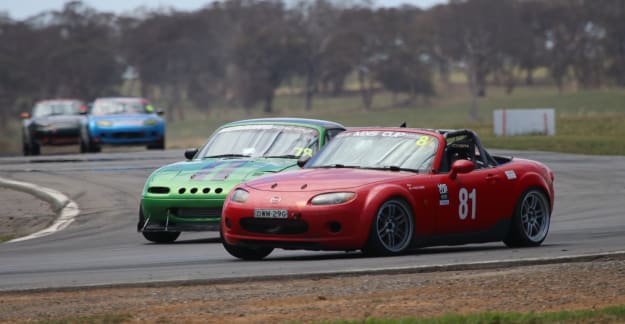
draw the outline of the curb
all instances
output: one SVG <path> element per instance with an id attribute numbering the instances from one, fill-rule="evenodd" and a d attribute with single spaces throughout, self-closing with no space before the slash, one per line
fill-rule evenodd
<path id="1" fill-rule="evenodd" d="M 0 176 L 0 186 L 30 194 L 50 204 L 53 211 L 57 214 L 57 218 L 51 226 L 35 233 L 8 241 L 6 243 L 18 242 L 49 235 L 56 232 L 64 229 L 72 223 L 80 211 L 76 203 L 60 192 L 52 189 L 39 186 L 29 183 L 1 178 Z"/>

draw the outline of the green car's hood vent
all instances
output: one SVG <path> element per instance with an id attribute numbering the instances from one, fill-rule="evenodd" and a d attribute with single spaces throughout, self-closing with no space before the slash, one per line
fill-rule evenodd
<path id="1" fill-rule="evenodd" d="M 231 181 L 236 182 L 242 182 L 269 173 L 279 172 L 296 166 L 296 160 L 290 159 L 264 159 L 214 159 L 208 160 L 177 163 L 163 167 L 155 174 L 159 181 L 182 182 L 194 181 L 213 182 Z"/>

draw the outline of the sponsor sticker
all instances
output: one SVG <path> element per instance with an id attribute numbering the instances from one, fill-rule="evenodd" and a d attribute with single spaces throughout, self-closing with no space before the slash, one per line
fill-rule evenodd
<path id="1" fill-rule="evenodd" d="M 505 174 L 508 180 L 513 180 L 517 178 L 516 174 L 514 170 L 507 170 L 506 169 Z"/>
<path id="2" fill-rule="evenodd" d="M 440 206 L 445 206 L 449 205 L 448 190 L 448 188 L 446 184 L 440 184 L 436 185 L 438 186 L 440 196 L 439 203 Z"/>

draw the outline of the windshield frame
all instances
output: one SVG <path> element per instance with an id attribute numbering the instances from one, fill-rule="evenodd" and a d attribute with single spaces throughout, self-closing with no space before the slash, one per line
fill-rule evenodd
<path id="1" fill-rule="evenodd" d="M 80 115 L 80 107 L 85 104 L 78 100 L 72 100 L 62 101 L 45 101 L 39 102 L 33 107 L 32 112 L 32 118 L 39 118 L 53 116 L 71 116 Z M 47 109 L 52 113 L 42 113 L 43 109 Z M 63 107 L 57 110 L 55 107 Z"/>
<path id="2" fill-rule="evenodd" d="M 435 168 L 441 146 L 441 137 L 434 133 L 409 129 L 404 130 L 390 129 L 365 129 L 347 131 L 338 135 L 306 164 L 304 168 L 352 168 L 391 171 L 406 171 L 418 173 L 431 173 Z"/>
<path id="3" fill-rule="evenodd" d="M 196 155 L 194 159 L 199 160 L 210 158 L 273 158 L 298 159 L 303 155 L 307 155 L 311 156 L 319 150 L 319 142 L 321 137 L 325 135 L 322 128 L 311 125 L 294 124 L 284 123 L 254 123 L 250 124 L 239 124 L 223 126 L 216 130 L 209 138 Z M 258 147 L 250 146 L 248 151 L 242 150 L 238 151 L 234 150 L 217 152 L 212 151 L 215 147 L 217 141 L 221 140 L 220 137 L 227 136 L 235 136 L 234 132 L 249 131 L 255 130 L 267 131 L 274 130 L 279 130 L 278 135 L 260 155 L 257 151 Z M 314 135 L 308 139 L 307 144 L 278 151 L 281 153 L 275 153 L 273 147 L 279 135 L 289 130 L 291 131 L 300 129 L 302 134 L 309 133 Z"/>
<path id="4" fill-rule="evenodd" d="M 100 116 L 117 115 L 140 115 L 153 114 L 154 112 L 150 103 L 139 99 L 134 100 L 126 99 L 101 99 L 94 102 L 89 112 L 90 115 Z M 102 108 L 107 106 L 110 108 Z"/>

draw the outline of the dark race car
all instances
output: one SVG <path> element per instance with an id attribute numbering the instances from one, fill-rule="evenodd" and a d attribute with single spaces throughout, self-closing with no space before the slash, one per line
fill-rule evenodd
<path id="1" fill-rule="evenodd" d="M 165 122 L 160 116 L 164 112 L 156 109 L 146 98 L 132 97 L 108 97 L 106 98 L 99 98 L 95 100 L 89 110 L 88 117 L 83 123 L 81 131 L 81 152 L 99 152 L 103 145 L 119 146 L 134 145 L 146 145 L 148 149 L 165 149 Z"/>
<path id="2" fill-rule="evenodd" d="M 542 163 L 529 160 L 491 155 L 481 146 L 478 136 L 470 130 L 436 130 L 393 128 L 364 128 L 343 132 L 310 160 L 302 170 L 262 177 L 236 186 L 226 199 L 222 216 L 223 245 L 230 254 L 240 259 L 261 259 L 271 253 L 274 248 L 320 250 L 360 250 L 371 255 L 395 255 L 416 247 L 432 245 L 449 245 L 501 241 L 510 246 L 539 246 L 547 236 L 554 199 L 554 173 Z"/>
<path id="3" fill-rule="evenodd" d="M 23 120 L 22 125 L 22 133 L 23 155 L 40 155 L 42 145 L 74 145 L 79 143 L 81 122 L 85 117 L 81 115 L 88 108 L 83 101 L 76 99 L 52 99 L 37 102 L 33 108 L 31 114 L 26 112 L 21 114 Z"/>
<path id="4" fill-rule="evenodd" d="M 219 231 L 222 206 L 225 198 L 232 187 L 243 181 L 265 175 L 299 168 L 297 164 L 298 158 L 311 156 L 337 134 L 345 130 L 341 124 L 328 121 L 297 118 L 266 118 L 239 121 L 223 125 L 212 134 L 205 145 L 200 150 L 189 150 L 184 154 L 188 160 L 164 166 L 153 172 L 146 181 L 143 191 L 139 215 L 138 229 L 147 240 L 158 243 L 165 243 L 175 241 L 182 231 Z"/>

